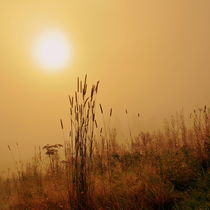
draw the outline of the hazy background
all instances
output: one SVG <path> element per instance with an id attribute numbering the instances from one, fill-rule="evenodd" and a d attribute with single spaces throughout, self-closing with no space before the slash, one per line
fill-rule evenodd
<path id="1" fill-rule="evenodd" d="M 120 121 L 119 127 L 123 128 L 124 112 L 126 107 L 129 111 L 131 121 L 136 123 L 136 113 L 140 113 L 142 117 L 139 123 L 139 129 L 149 129 L 161 126 L 163 119 L 183 107 L 187 112 L 205 104 L 210 105 L 210 23 L 210 0 L 120 0 L 74 0 L 35 0 L 0 0 L 0 118 L 0 168 L 11 162 L 11 156 L 8 151 L 7 144 L 15 147 L 15 142 L 19 142 L 23 156 L 29 156 L 36 145 L 54 142 L 63 142 L 59 124 L 59 118 L 67 119 L 68 107 L 67 95 L 74 92 L 77 76 L 84 76 L 87 72 L 90 82 L 101 80 L 99 103 L 100 101 L 108 108 L 112 106 L 114 110 L 113 124 Z M 55 28 L 66 34 L 71 41 L 73 48 L 73 61 L 71 66 L 64 71 L 51 74 L 40 69 L 32 59 L 32 49 L 34 40 L 42 31 L 48 29 Z"/>

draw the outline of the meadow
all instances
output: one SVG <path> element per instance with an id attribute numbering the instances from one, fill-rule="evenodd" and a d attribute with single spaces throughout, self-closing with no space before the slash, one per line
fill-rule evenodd
<path id="1" fill-rule="evenodd" d="M 88 89 L 87 75 L 83 81 L 78 78 L 76 90 L 73 95 L 69 96 L 69 122 L 64 122 L 60 119 L 61 130 L 68 129 L 69 133 L 67 138 L 63 134 L 63 144 L 45 144 L 37 148 L 32 159 L 26 162 L 14 159 L 15 171 L 8 170 L 7 177 L 0 177 L 0 209 L 35 210 L 43 210 L 76 209 L 80 210 L 105 209 L 133 210 L 180 209 L 210 209 L 210 172 L 209 168 L 210 154 L 210 110 L 207 106 L 194 110 L 189 117 L 190 125 L 188 125 L 182 112 L 176 114 L 169 119 L 164 129 L 152 132 L 144 132 L 134 135 L 130 129 L 129 144 L 117 140 L 117 132 L 115 128 L 111 128 L 105 119 L 112 118 L 112 109 L 104 110 L 102 105 L 97 103 L 97 95 L 99 87 L 99 81 Z M 18 147 L 18 143 L 15 147 L 8 144 L 8 151 L 13 157 L 13 153 Z M 125 109 L 125 115 L 130 114 Z"/>

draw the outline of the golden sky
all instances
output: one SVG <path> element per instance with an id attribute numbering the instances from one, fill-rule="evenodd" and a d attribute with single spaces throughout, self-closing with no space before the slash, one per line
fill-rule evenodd
<path id="1" fill-rule="evenodd" d="M 115 111 L 115 121 L 119 120 L 126 107 L 130 110 L 131 118 L 139 111 L 142 115 L 142 126 L 149 127 L 157 126 L 167 116 L 182 108 L 191 111 L 196 107 L 210 104 L 210 0 L 204 0 L 113 0 L 0 0 L 0 98 L 0 126 L 1 130 L 0 135 L 1 144 L 0 151 L 3 158 L 7 152 L 7 144 L 13 144 L 18 141 L 22 147 L 23 152 L 27 150 L 32 151 L 35 145 L 63 141 L 59 125 L 59 118 L 67 118 L 68 104 L 67 95 L 72 93 L 75 87 L 77 75 L 83 77 L 87 72 L 90 82 L 101 80 L 99 101 L 103 103 L 108 107 L 113 107 Z M 32 50 L 35 39 L 43 30 L 55 29 L 64 33 L 71 43 L 73 50 L 72 64 L 65 69 L 52 74 L 43 70 L 33 61 Z"/>

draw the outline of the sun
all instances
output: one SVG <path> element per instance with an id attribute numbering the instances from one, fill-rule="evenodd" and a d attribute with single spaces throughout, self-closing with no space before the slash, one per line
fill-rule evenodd
<path id="1" fill-rule="evenodd" d="M 72 51 L 71 46 L 69 40 L 65 37 L 64 33 L 57 31 L 53 30 L 49 30 L 49 31 L 43 33 L 38 36 L 35 42 L 33 52 L 36 63 L 43 69 L 49 72 L 54 72 L 59 71 L 69 66 L 70 63 L 72 58 Z"/>

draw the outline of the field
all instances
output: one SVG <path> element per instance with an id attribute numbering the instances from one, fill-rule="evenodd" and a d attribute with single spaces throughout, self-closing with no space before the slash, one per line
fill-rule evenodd
<path id="1" fill-rule="evenodd" d="M 172 117 L 165 125 L 165 129 L 153 132 L 142 132 L 135 136 L 130 131 L 129 144 L 117 141 L 117 131 L 106 122 L 107 115 L 112 118 L 112 109 L 105 111 L 102 105 L 97 103 L 97 95 L 99 87 L 99 81 L 88 90 L 87 77 L 83 81 L 77 80 L 77 89 L 73 95 L 69 97 L 69 122 L 65 123 L 60 119 L 61 129 L 69 128 L 69 138 L 63 138 L 63 144 L 46 145 L 38 148 L 32 160 L 27 162 L 14 159 L 16 171 L 8 171 L 7 177 L 0 178 L 0 209 L 34 210 L 81 209 L 120 209 L 124 210 L 137 209 L 153 210 L 160 209 L 210 209 L 210 172 L 209 168 L 210 154 L 210 110 L 206 106 L 192 112 L 190 116 L 190 123 L 185 123 L 185 117 L 181 112 Z M 19 149 L 8 145 L 8 151 L 13 156 L 14 149 Z M 125 109 L 125 115 L 130 114 Z"/>

